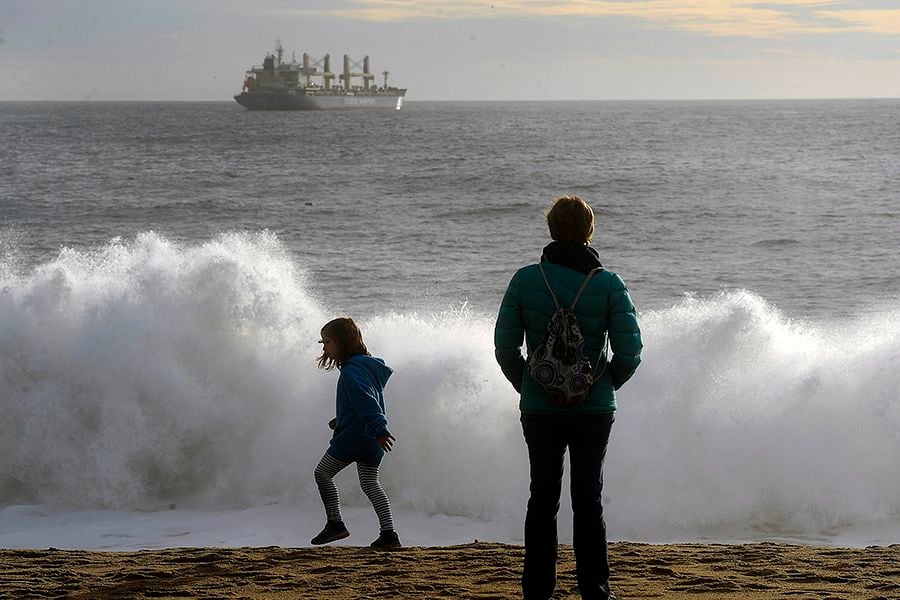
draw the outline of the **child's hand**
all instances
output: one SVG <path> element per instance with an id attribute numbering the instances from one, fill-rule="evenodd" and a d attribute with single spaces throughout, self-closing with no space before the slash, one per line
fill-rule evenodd
<path id="1" fill-rule="evenodd" d="M 337 419 L 336 418 L 332 418 L 328 423 L 329 428 L 333 430 L 335 429 L 337 423 Z"/>
<path id="2" fill-rule="evenodd" d="M 392 451 L 392 446 L 395 439 L 393 435 L 389 432 L 385 432 L 381 437 L 376 438 L 378 443 L 382 449 L 388 452 Z"/>

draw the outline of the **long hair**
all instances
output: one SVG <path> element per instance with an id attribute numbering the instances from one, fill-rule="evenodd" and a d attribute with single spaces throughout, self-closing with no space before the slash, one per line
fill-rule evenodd
<path id="1" fill-rule="evenodd" d="M 341 317 L 330 321 L 321 328 L 321 335 L 330 337 L 335 341 L 338 347 L 338 355 L 336 359 L 326 356 L 324 350 L 322 354 L 317 360 L 318 367 L 325 370 L 331 370 L 336 367 L 340 368 L 348 359 L 357 354 L 370 355 L 363 340 L 361 332 L 356 322 L 351 317 Z"/>

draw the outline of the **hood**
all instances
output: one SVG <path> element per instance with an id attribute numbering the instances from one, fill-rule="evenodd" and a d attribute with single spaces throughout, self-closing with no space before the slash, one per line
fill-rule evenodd
<path id="1" fill-rule="evenodd" d="M 361 354 L 357 354 L 350 358 L 344 365 L 353 365 L 367 370 L 373 377 L 384 388 L 393 372 L 393 370 L 385 364 L 383 359 L 369 356 Z"/>

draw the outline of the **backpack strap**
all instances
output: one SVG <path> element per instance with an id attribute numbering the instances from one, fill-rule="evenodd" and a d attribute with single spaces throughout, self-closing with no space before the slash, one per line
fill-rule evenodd
<path id="1" fill-rule="evenodd" d="M 552 288 L 549 283 L 548 279 L 544 270 L 541 263 L 538 263 L 539 268 L 544 281 L 547 288 L 554 302 L 556 309 L 560 308 L 559 302 Z"/>
<path id="2" fill-rule="evenodd" d="M 576 305 L 593 275 L 598 272 L 603 270 L 603 267 L 596 267 L 589 272 L 577 293 L 570 308 L 573 312 Z M 543 268 L 542 263 L 538 263 L 539 268 L 547 288 L 558 310 L 560 306 L 559 302 L 550 284 Z M 601 360 L 608 356 L 609 338 L 608 331 L 604 331 L 604 347 L 594 366 L 594 372 L 598 366 Z M 603 369 L 595 376 L 598 377 L 606 370 L 606 362 L 605 359 Z"/>
<path id="3" fill-rule="evenodd" d="M 603 270 L 603 267 L 596 267 L 589 272 L 581 286 L 577 292 L 573 301 L 569 309 L 573 310 L 587 286 L 592 276 L 596 273 Z M 552 298 L 557 309 L 561 308 L 557 297 L 549 283 L 549 281 L 543 268 L 542 263 L 538 263 L 539 268 L 545 284 Z"/>
<path id="4" fill-rule="evenodd" d="M 581 296 L 583 292 L 587 286 L 592 276 L 599 271 L 604 269 L 601 267 L 596 267 L 589 272 L 586 277 L 583 283 L 579 289 L 576 295 L 570 308 L 570 310 L 574 310 L 575 307 Z"/>
<path id="5" fill-rule="evenodd" d="M 603 335 L 604 339 L 604 348 L 598 357 L 597 362 L 593 367 L 595 373 L 602 359 L 604 363 L 603 369 L 598 373 L 596 373 L 595 377 L 602 375 L 606 368 L 606 364 L 605 357 L 608 356 L 608 348 L 609 340 L 608 331 L 604 331 Z M 592 276 L 596 273 L 604 269 L 601 267 L 596 267 L 589 272 L 574 299 L 570 309 L 574 312 L 575 307 Z"/>

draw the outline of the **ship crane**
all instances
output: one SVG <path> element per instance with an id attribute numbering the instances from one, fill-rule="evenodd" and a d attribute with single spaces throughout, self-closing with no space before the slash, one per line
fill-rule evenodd
<path id="1" fill-rule="evenodd" d="M 345 92 L 350 92 L 352 77 L 361 77 L 363 81 L 363 89 L 368 91 L 370 87 L 370 83 L 374 80 L 374 76 L 370 71 L 370 60 L 368 55 L 364 57 L 361 61 L 356 61 L 352 59 L 347 55 L 343 55 L 343 73 L 341 77 L 344 87 Z M 362 69 L 362 72 L 351 72 L 351 66 L 355 69 Z"/>
<path id="2" fill-rule="evenodd" d="M 327 91 L 331 89 L 331 83 L 335 77 L 330 68 L 330 55 L 326 54 L 321 59 L 317 59 L 304 52 L 303 57 L 303 68 L 306 74 L 306 88 L 311 85 L 310 79 L 312 75 L 323 76 L 324 87 Z M 322 68 L 322 73 L 317 72 L 317 68 Z"/>

